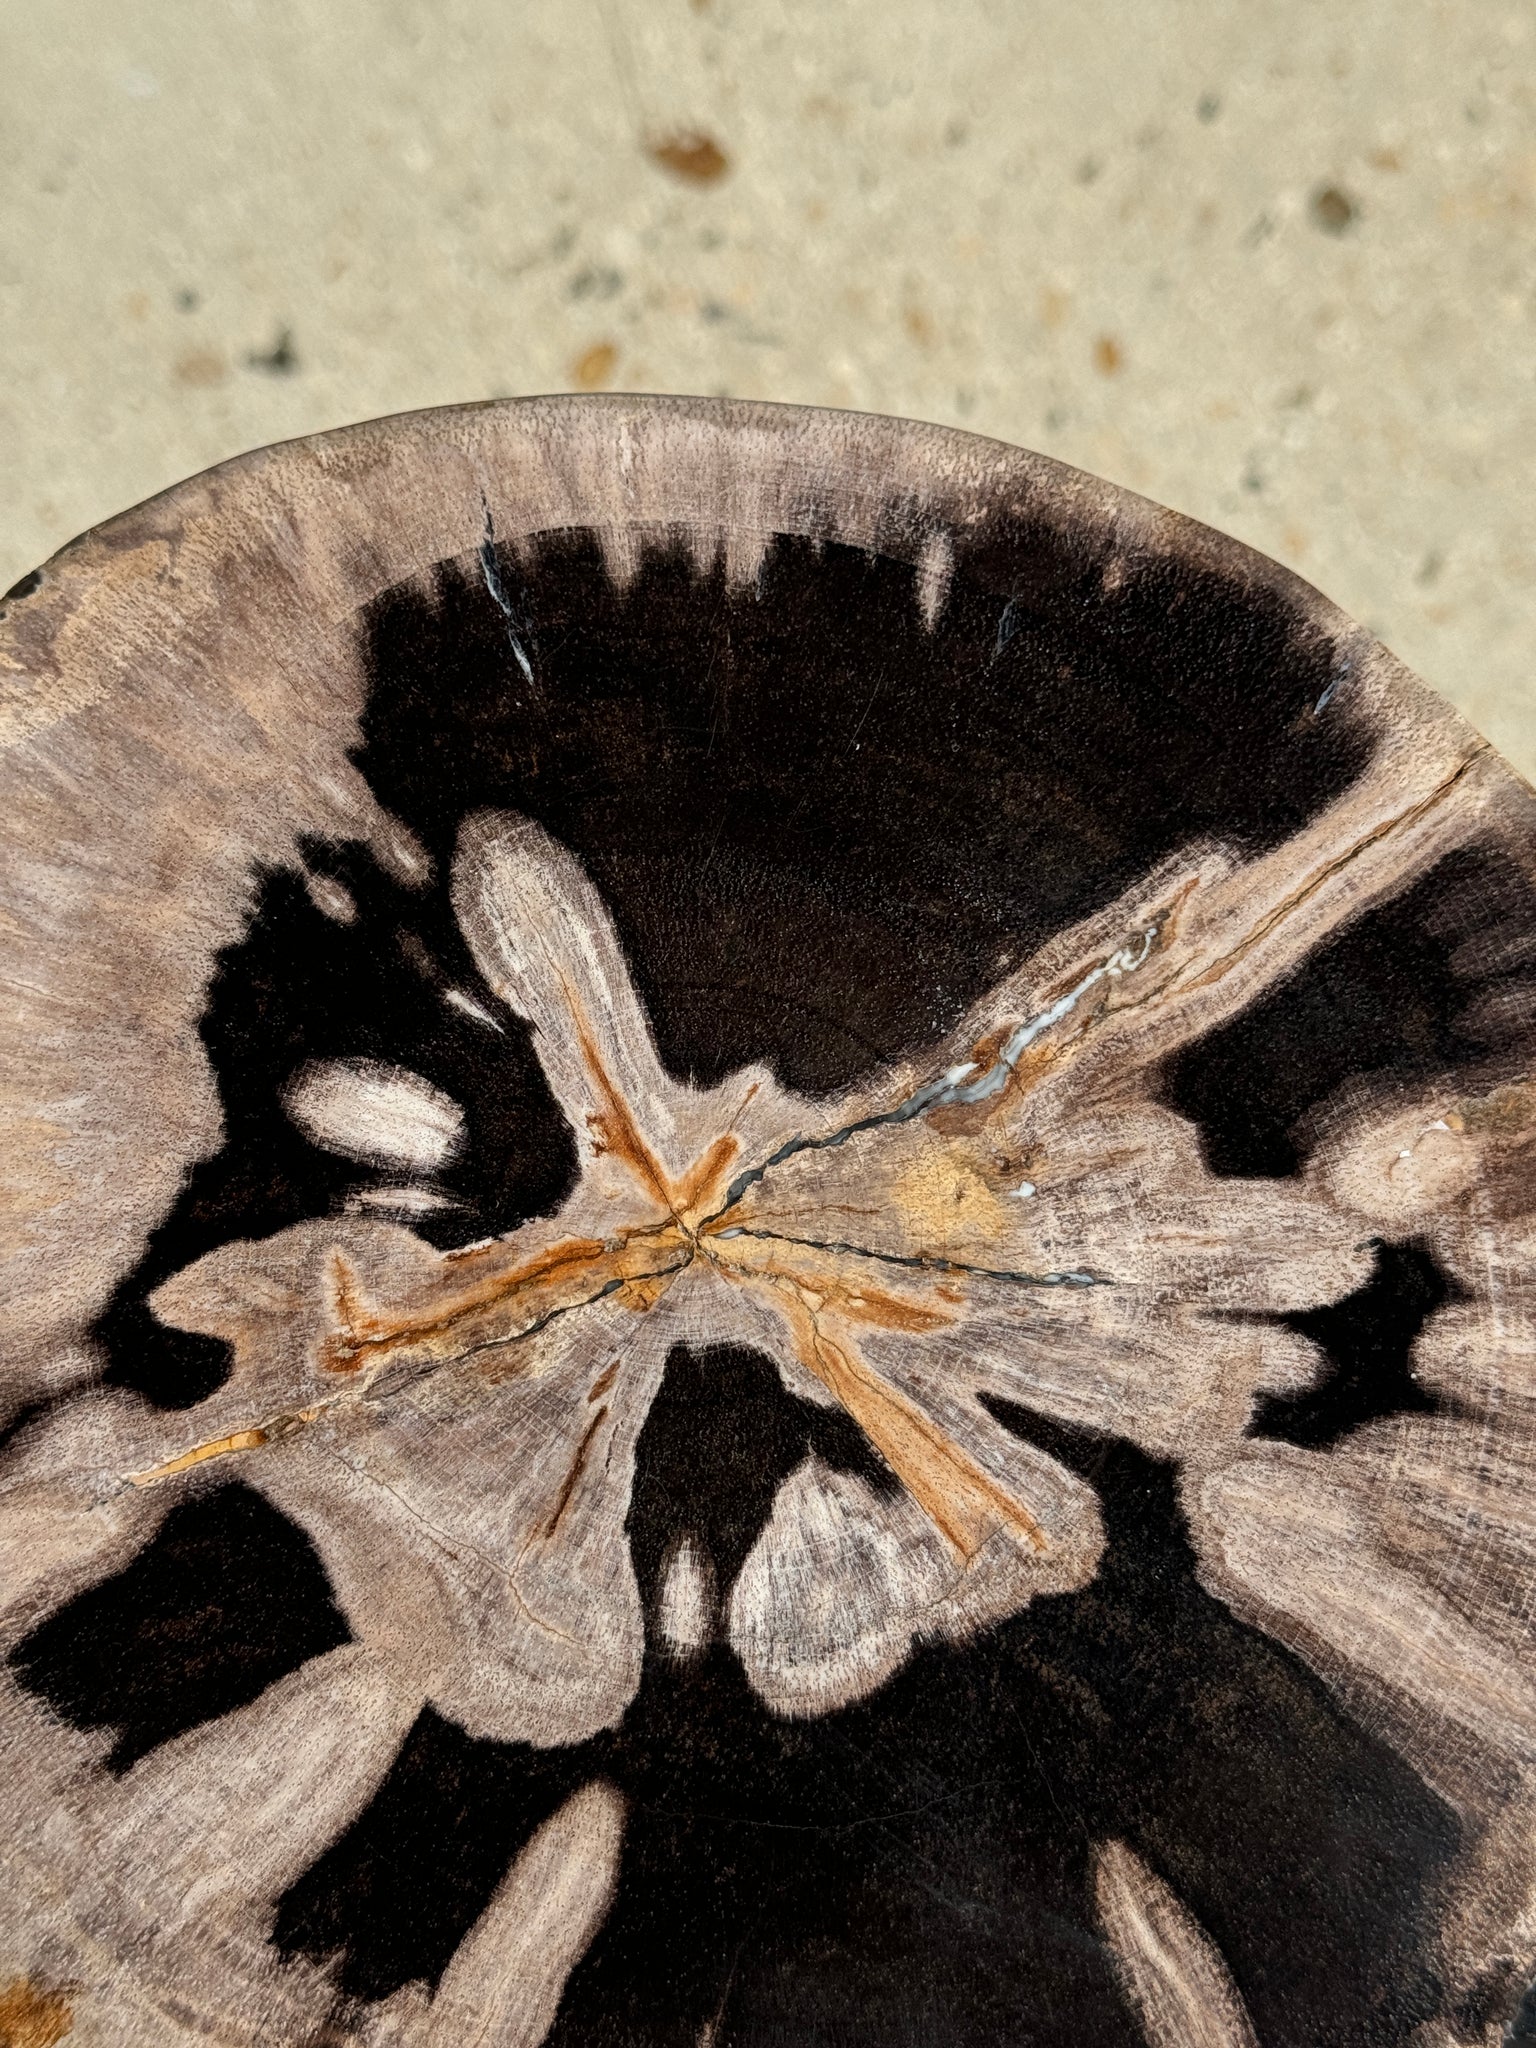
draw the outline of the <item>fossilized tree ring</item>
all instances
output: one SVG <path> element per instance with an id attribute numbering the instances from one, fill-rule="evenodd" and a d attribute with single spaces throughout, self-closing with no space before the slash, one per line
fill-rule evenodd
<path id="1" fill-rule="evenodd" d="M 1519 2038 L 1533 1968 L 1536 1343 L 1531 1302 L 1536 811 L 1490 748 L 1315 592 L 1229 540 L 1043 459 L 926 426 L 722 403 L 589 398 L 424 413 L 246 456 L 104 526 L 16 588 L 0 612 L 7 1291 L 0 1541 L 6 1837 L 0 1893 L 0 2040 L 118 2044 L 1048 2044 L 1454 2044 Z"/>

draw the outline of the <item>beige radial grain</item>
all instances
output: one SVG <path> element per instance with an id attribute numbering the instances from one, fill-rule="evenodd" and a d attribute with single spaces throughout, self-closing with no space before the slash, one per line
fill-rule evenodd
<path id="1" fill-rule="evenodd" d="M 1364 1457 L 1334 1465 L 1320 1454 L 1273 1443 L 1206 1479 L 1193 1505 L 1203 1527 L 1201 1548 L 1220 1590 L 1246 1614 L 1374 1703 L 1407 1702 L 1412 1712 L 1393 1711 L 1399 1740 L 1427 1776 L 1440 1783 L 1443 1752 L 1449 1790 L 1462 1796 L 1466 1735 L 1473 1735 L 1498 1760 L 1527 1768 L 1536 1762 L 1536 1692 L 1526 1656 L 1504 1646 L 1478 1613 L 1468 1616 L 1430 1574 L 1427 1582 L 1383 1546 L 1371 1496 L 1372 1463 Z"/>
<path id="2" fill-rule="evenodd" d="M 1172 1890 L 1121 1841 L 1101 1844 L 1096 1857 L 1095 1888 L 1100 1919 L 1125 1987 L 1139 2014 L 1149 2048 L 1260 2048 L 1243 2002 L 1217 1948 Z"/>
<path id="3" fill-rule="evenodd" d="M 158 1940 L 180 1941 L 188 1927 L 230 1898 L 250 1907 L 266 1906 L 368 1805 L 423 1702 L 389 1665 L 358 1646 L 345 1646 L 305 1664 L 242 1708 L 178 1737 L 145 1757 L 119 1782 L 111 1782 L 85 1811 L 91 1861 L 112 1888 L 105 1910 L 142 1921 Z"/>
<path id="4" fill-rule="evenodd" d="M 421 2048 L 539 2048 L 553 2023 L 566 1982 L 605 1919 L 617 1885 L 625 1811 L 623 1798 L 608 1782 L 598 1779 L 577 1792 L 538 1830 L 519 1855 L 479 1922 L 459 1949 L 434 1998 Z"/>

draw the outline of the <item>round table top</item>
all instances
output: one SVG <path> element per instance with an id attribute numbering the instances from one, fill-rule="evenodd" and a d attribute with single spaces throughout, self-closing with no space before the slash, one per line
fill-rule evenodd
<path id="1" fill-rule="evenodd" d="M 586 397 L 429 411 L 252 453 L 76 541 L 0 605 L 0 978 L 6 1290 L 0 1490 L 0 1732 L 10 1821 L 0 1859 L 0 2038 L 7 2048 L 466 2043 L 1226 2048 L 1524 2040 L 1535 2006 L 1532 1597 L 1535 1590 L 1536 802 L 1485 742 L 1313 589 L 1229 539 L 1046 459 L 931 426 L 733 402 Z"/>

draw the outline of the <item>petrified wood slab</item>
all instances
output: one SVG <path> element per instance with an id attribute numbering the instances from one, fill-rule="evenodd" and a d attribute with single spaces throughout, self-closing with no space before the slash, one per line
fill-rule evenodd
<path id="1" fill-rule="evenodd" d="M 1531 2039 L 1536 1399 L 1533 797 L 1474 734 L 1316 593 L 1226 539 L 1042 459 L 924 426 L 722 404 L 621 399 L 518 403 L 407 417 L 245 457 L 107 525 L 13 592 L 2 620 L 6 1239 L 0 2038 L 10 2044 L 600 2044 L 1286 2048 Z"/>

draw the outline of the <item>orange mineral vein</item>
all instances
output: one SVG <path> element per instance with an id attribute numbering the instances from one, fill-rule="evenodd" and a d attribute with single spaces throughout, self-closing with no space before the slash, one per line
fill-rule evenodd
<path id="1" fill-rule="evenodd" d="M 731 1211 L 721 1207 L 740 1142 L 730 1131 L 714 1139 L 680 1178 L 669 1176 L 606 1068 L 575 991 L 563 989 L 599 1107 L 588 1119 L 594 1144 L 628 1170 L 648 1204 L 659 1204 L 665 1218 L 638 1222 L 609 1240 L 572 1237 L 510 1264 L 504 1241 L 444 1258 L 442 1287 L 410 1313 L 381 1309 L 369 1299 L 345 1254 L 333 1250 L 328 1271 L 333 1326 L 319 1348 L 321 1367 L 348 1380 L 395 1353 L 412 1350 L 445 1365 L 474 1351 L 508 1345 L 553 1317 L 610 1296 L 637 1313 L 647 1312 L 681 1271 L 701 1255 L 729 1281 L 766 1293 L 784 1318 L 801 1361 L 834 1395 L 956 1552 L 967 1561 L 999 1530 L 1009 1530 L 1042 1551 L 1047 1539 L 1034 1515 L 916 1406 L 886 1382 L 860 1355 L 852 1330 L 860 1324 L 919 1334 L 954 1322 L 954 1310 L 882 1292 L 836 1270 L 836 1255 L 726 1238 Z M 258 1447 L 320 1413 L 324 1404 L 189 1449 L 133 1479 L 140 1486 L 171 1477 L 208 1459 Z M 933 1289 L 933 1300 L 955 1301 L 952 1291 Z"/>

